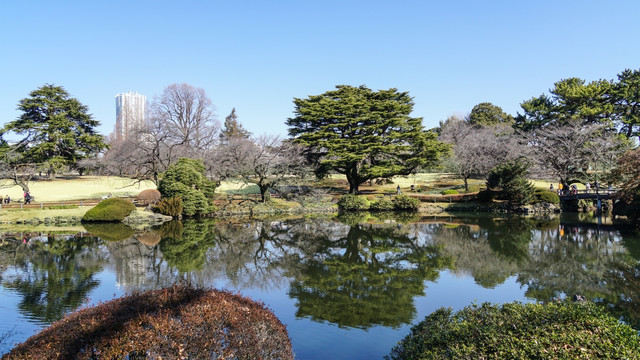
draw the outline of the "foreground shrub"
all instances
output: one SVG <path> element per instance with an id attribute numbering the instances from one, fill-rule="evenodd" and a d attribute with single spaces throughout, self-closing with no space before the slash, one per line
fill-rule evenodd
<path id="1" fill-rule="evenodd" d="M 128 200 L 116 198 L 111 198 L 102 201 L 86 212 L 81 221 L 121 221 L 135 210 L 135 205 Z"/>
<path id="2" fill-rule="evenodd" d="M 146 189 L 139 193 L 136 198 L 136 203 L 143 206 L 151 205 L 156 204 L 161 198 L 161 192 L 155 189 Z"/>
<path id="3" fill-rule="evenodd" d="M 337 204 L 340 210 L 345 211 L 357 211 L 368 210 L 370 206 L 370 203 L 366 196 L 360 195 L 347 194 L 340 197 Z"/>
<path id="4" fill-rule="evenodd" d="M 379 211 L 389 211 L 394 209 L 394 205 L 392 201 L 388 199 L 379 199 L 379 200 L 372 202 L 370 206 L 370 210 Z"/>
<path id="5" fill-rule="evenodd" d="M 640 357 L 640 337 L 630 326 L 619 323 L 615 318 L 593 303 L 576 303 L 565 301 L 542 304 L 530 304 L 512 303 L 501 305 L 484 304 L 467 307 L 456 313 L 443 308 L 437 310 L 411 329 L 411 333 L 394 348 L 386 359 L 635 359 Z"/>
<path id="6" fill-rule="evenodd" d="M 534 192 L 533 196 L 532 203 L 539 203 L 543 202 L 546 203 L 557 204 L 556 205 L 560 203 L 560 199 L 556 192 L 549 191 L 540 189 L 536 189 Z"/>
<path id="7" fill-rule="evenodd" d="M 417 211 L 420 205 L 420 200 L 416 198 L 405 195 L 397 195 L 393 200 L 394 210 L 411 211 Z"/>
<path id="8" fill-rule="evenodd" d="M 170 288 L 130 295 L 72 313 L 14 348 L 4 359 L 148 359 L 294 359 L 286 329 L 274 315 L 261 304 L 247 298 L 221 291 L 197 289 L 183 286 L 174 286 Z"/>
<path id="9" fill-rule="evenodd" d="M 154 207 L 153 205 L 153 211 L 164 215 L 171 216 L 175 218 L 179 217 L 183 212 L 184 209 L 182 199 L 179 197 L 174 197 L 170 198 L 164 198 L 159 201 Z"/>

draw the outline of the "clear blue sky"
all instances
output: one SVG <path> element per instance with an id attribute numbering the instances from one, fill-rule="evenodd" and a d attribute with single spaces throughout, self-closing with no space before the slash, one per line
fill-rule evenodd
<path id="1" fill-rule="evenodd" d="M 151 99 L 171 83 L 187 83 L 204 89 L 215 105 L 220 122 L 235 107 L 241 123 L 255 134 L 286 134 L 285 120 L 292 115 L 294 97 L 303 98 L 333 89 L 336 84 L 365 85 L 373 89 L 394 88 L 411 93 L 415 102 L 413 116 L 422 117 L 424 126 L 430 129 L 453 113 L 467 114 L 475 104 L 488 101 L 515 115 L 522 101 L 549 91 L 555 81 L 575 76 L 586 80 L 611 79 L 625 69 L 640 69 L 640 1 L 371 1 L 276 1 L 153 1 L 149 0 L 81 1 L 4 1 L 0 5 L 0 120 L 3 124 L 20 116 L 15 106 L 31 91 L 47 83 L 63 86 L 72 96 L 80 100 L 101 123 L 99 131 L 106 135 L 114 130 L 116 93 L 136 90 Z"/>

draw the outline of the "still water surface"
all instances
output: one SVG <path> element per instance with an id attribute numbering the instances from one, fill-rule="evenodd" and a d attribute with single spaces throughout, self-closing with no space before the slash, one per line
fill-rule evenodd
<path id="1" fill-rule="evenodd" d="M 610 220 L 573 216 L 549 219 L 533 219 L 471 215 L 451 217 L 414 217 L 374 219 L 361 214 L 334 219 L 286 219 L 172 222 L 146 232 L 136 232 L 122 225 L 114 227 L 94 226 L 87 229 L 90 233 L 62 235 L 8 233 L 0 247 L 0 335 L 7 336 L 0 344 L 0 354 L 7 352 L 14 343 L 23 341 L 35 332 L 79 307 L 109 300 L 135 290 L 155 289 L 184 281 L 200 286 L 231 290 L 265 303 L 287 327 L 297 359 L 382 359 L 409 331 L 410 327 L 440 307 L 462 308 L 475 302 L 547 301 L 555 298 L 580 294 L 605 305 L 634 326 L 639 323 L 640 254 L 637 237 L 623 226 L 611 225 Z"/>

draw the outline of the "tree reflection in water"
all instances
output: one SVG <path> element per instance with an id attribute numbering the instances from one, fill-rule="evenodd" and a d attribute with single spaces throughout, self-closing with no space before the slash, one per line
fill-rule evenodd
<path id="1" fill-rule="evenodd" d="M 22 313 L 40 323 L 47 324 L 59 319 L 66 313 L 75 309 L 81 305 L 91 291 L 100 284 L 93 276 L 102 270 L 103 266 L 107 263 L 107 254 L 97 251 L 97 244 L 100 240 L 95 237 L 74 235 L 70 236 L 51 235 L 35 238 L 24 238 L 25 245 L 16 248 L 10 275 L 2 278 L 2 286 L 16 292 L 22 297 L 18 307 Z"/>
<path id="2" fill-rule="evenodd" d="M 446 256 L 440 247 L 420 241 L 415 237 L 403 232 L 401 225 L 365 225 L 350 225 L 345 235 L 337 238 L 314 238 L 313 241 L 320 245 L 314 254 L 306 254 L 298 259 L 301 266 L 300 273 L 290 285 L 289 295 L 297 300 L 298 304 L 297 316 L 310 318 L 317 321 L 325 321 L 347 327 L 366 328 L 375 325 L 395 327 L 412 322 L 416 312 L 413 302 L 414 297 L 424 294 L 424 280 L 434 281 L 438 276 L 440 270 L 450 266 L 450 258 Z"/>
<path id="3" fill-rule="evenodd" d="M 493 288 L 512 278 L 522 285 L 528 298 L 541 301 L 578 294 L 607 305 L 634 325 L 640 324 L 640 262 L 630 255 L 640 254 L 637 237 L 622 233 L 616 228 L 570 224 L 557 218 L 544 220 L 524 218 L 477 216 L 414 219 L 418 222 L 400 223 L 390 217 L 378 224 L 364 223 L 376 221 L 370 214 L 343 218 L 347 224 L 331 219 L 274 219 L 258 220 L 242 219 L 172 222 L 119 241 L 104 242 L 92 237 L 69 236 L 48 238 L 15 247 L 15 255 L 0 257 L 6 263 L 1 285 L 21 295 L 20 310 L 42 322 L 50 322 L 79 306 L 90 291 L 98 286 L 95 274 L 104 267 L 113 268 L 119 286 L 128 291 L 165 287 L 185 280 L 196 286 L 221 286 L 240 291 L 251 288 L 273 291 L 286 291 L 297 304 L 297 316 L 344 327 L 366 329 L 377 325 L 397 327 L 411 322 L 416 314 L 414 298 L 423 294 L 429 281 L 435 281 L 443 269 L 461 276 L 470 276 L 483 288 Z"/>

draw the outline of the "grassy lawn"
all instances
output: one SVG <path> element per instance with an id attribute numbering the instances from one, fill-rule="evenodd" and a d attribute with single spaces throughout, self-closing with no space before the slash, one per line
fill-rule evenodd
<path id="1" fill-rule="evenodd" d="M 149 181 L 135 184 L 133 180 L 128 178 L 105 176 L 75 176 L 58 178 L 52 181 L 33 181 L 29 183 L 30 192 L 35 198 L 37 202 L 48 202 L 69 200 L 92 199 L 99 199 L 103 196 L 110 193 L 117 197 L 134 197 L 140 192 L 146 189 L 155 188 L 155 185 Z M 22 189 L 8 180 L 1 180 L 0 185 L 1 189 L 0 194 L 3 197 L 8 194 L 12 200 L 17 200 L 23 197 Z"/>

